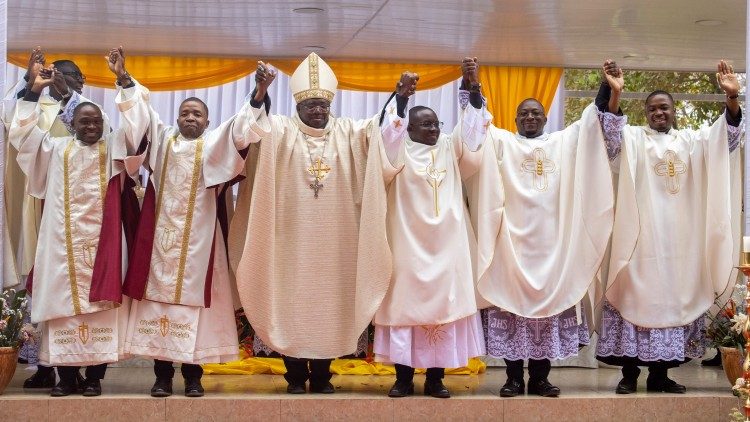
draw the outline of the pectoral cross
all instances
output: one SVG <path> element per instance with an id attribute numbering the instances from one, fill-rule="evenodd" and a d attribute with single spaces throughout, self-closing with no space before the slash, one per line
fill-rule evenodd
<path id="1" fill-rule="evenodd" d="M 533 158 L 524 160 L 521 165 L 522 170 L 525 172 L 532 173 L 534 178 L 534 185 L 537 190 L 542 191 L 546 190 L 548 186 L 548 178 L 547 174 L 555 171 L 556 167 L 554 162 L 546 158 L 546 154 L 544 150 L 540 148 L 535 148 L 532 152 Z"/>
<path id="2" fill-rule="evenodd" d="M 673 194 L 673 195 L 678 193 L 680 189 L 679 179 L 676 175 L 685 173 L 687 170 L 687 166 L 685 162 L 681 161 L 675 152 L 671 150 L 667 150 L 664 155 L 664 159 L 654 166 L 655 173 L 659 176 L 665 177 L 665 182 L 668 193 Z"/>
<path id="3" fill-rule="evenodd" d="M 322 157 L 318 157 L 314 164 L 310 166 L 307 170 L 314 178 L 314 182 L 309 185 L 310 188 L 314 190 L 314 198 L 318 199 L 319 191 L 324 186 L 320 182 L 327 174 L 332 169 L 322 161 Z"/>
<path id="4" fill-rule="evenodd" d="M 436 218 L 439 216 L 439 188 L 446 173 L 445 169 L 440 170 L 435 167 L 435 152 L 434 150 L 430 152 L 431 154 L 431 162 L 425 167 L 423 171 L 427 178 L 426 180 L 433 190 L 434 208 Z"/>
<path id="5" fill-rule="evenodd" d="M 324 187 L 324 185 L 320 183 L 318 178 L 315 178 L 313 183 L 310 184 L 309 187 L 314 190 L 314 198 L 318 199 L 319 190 Z"/>

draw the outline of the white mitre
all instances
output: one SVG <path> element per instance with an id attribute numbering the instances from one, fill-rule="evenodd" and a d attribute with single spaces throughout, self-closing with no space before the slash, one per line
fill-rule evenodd
<path id="1" fill-rule="evenodd" d="M 290 87 L 296 103 L 312 98 L 321 98 L 332 101 L 337 88 L 337 78 L 329 65 L 313 52 L 296 68 L 290 79 Z"/>

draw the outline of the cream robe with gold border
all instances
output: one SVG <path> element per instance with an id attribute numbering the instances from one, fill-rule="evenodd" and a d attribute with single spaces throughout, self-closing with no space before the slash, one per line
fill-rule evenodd
<path id="1" fill-rule="evenodd" d="M 686 325 L 701 317 L 719 295 L 733 283 L 730 276 L 736 257 L 732 228 L 732 207 L 730 165 L 739 159 L 739 152 L 729 153 L 727 146 L 727 119 L 723 115 L 711 127 L 699 130 L 671 130 L 665 135 L 648 128 L 625 126 L 623 135 L 616 215 L 606 299 L 630 322 L 641 327 L 660 328 Z"/>
<path id="2" fill-rule="evenodd" d="M 129 304 L 126 300 L 122 306 L 111 302 L 88 302 L 91 279 L 102 222 L 104 197 L 109 179 L 124 171 L 138 169 L 145 156 L 133 156 L 147 127 L 146 120 L 105 135 L 97 144 L 86 145 L 70 136 L 56 139 L 39 128 L 40 105 L 20 100 L 10 132 L 10 141 L 18 150 L 17 161 L 27 177 L 27 193 L 33 197 L 45 200 L 46 210 L 42 217 L 39 240 L 35 261 L 35 279 L 31 318 L 32 322 L 40 322 L 42 337 L 39 357 L 42 364 L 85 365 L 117 361 L 123 354 L 122 345 Z M 125 120 L 131 115 L 138 115 L 138 108 L 145 108 L 141 93 L 135 88 L 120 92 L 116 100 Z"/>
<path id="3" fill-rule="evenodd" d="M 239 347 L 234 316 L 236 289 L 229 276 L 224 242 L 216 214 L 218 188 L 211 188 L 229 181 L 241 172 L 244 162 L 238 151 L 247 147 L 251 141 L 258 141 L 257 135 L 249 129 L 250 105 L 246 104 L 239 113 L 216 128 L 206 132 L 198 139 L 185 139 L 176 128 L 165 126 L 152 109 L 150 113 L 152 125 L 149 161 L 157 195 L 156 226 L 149 276 L 143 301 L 133 300 L 125 349 L 130 353 L 154 358 L 187 363 L 227 362 L 236 359 Z M 207 270 L 213 271 L 210 308 L 204 308 L 204 290 Z M 212 243 L 215 239 L 214 267 L 208 268 Z"/>

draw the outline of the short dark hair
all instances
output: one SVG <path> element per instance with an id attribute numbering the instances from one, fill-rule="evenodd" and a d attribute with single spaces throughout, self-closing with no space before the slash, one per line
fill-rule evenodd
<path id="1" fill-rule="evenodd" d="M 412 120 L 416 114 L 422 111 L 427 110 L 434 112 L 435 111 L 430 108 L 425 106 L 418 105 L 420 106 L 415 106 L 409 109 L 409 115 L 408 113 L 409 120 Z"/>
<path id="2" fill-rule="evenodd" d="M 183 100 L 180 104 L 180 109 L 184 103 L 191 101 L 200 103 L 203 107 L 206 114 L 206 115 L 210 114 L 207 106 L 204 101 L 196 97 L 190 97 Z"/>
<path id="3" fill-rule="evenodd" d="M 653 97 L 657 95 L 666 95 L 670 100 L 673 105 L 675 104 L 674 98 L 672 96 L 669 92 L 662 90 L 655 90 L 648 95 L 645 101 L 646 102 L 647 102 Z"/>
<path id="4" fill-rule="evenodd" d="M 75 118 L 81 108 L 88 106 L 91 106 L 98 109 L 103 118 L 103 114 L 100 109 L 99 106 L 92 102 L 81 102 L 74 108 L 73 113 L 73 117 Z"/>
<path id="5" fill-rule="evenodd" d="M 64 59 L 60 59 L 62 60 L 57 60 L 52 63 L 55 68 L 62 68 L 60 67 L 70 66 L 76 69 L 80 70 L 80 69 L 76 64 L 76 63 L 70 60 Z"/>
<path id="6" fill-rule="evenodd" d="M 521 105 L 525 103 L 525 102 L 532 101 L 538 104 L 539 104 L 542 109 L 542 110 L 546 115 L 546 111 L 544 105 L 537 99 L 532 97 L 528 97 L 520 102 L 517 107 L 517 113 L 521 106 Z"/>

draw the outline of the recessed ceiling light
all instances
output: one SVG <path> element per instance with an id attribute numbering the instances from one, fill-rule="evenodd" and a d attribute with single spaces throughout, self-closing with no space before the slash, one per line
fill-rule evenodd
<path id="1" fill-rule="evenodd" d="M 292 9 L 293 12 L 301 14 L 311 14 L 320 13 L 325 11 L 326 10 L 322 8 L 312 7 L 300 7 L 302 8 L 298 8 Z"/>
<path id="2" fill-rule="evenodd" d="M 326 48 L 323 46 L 309 45 L 311 46 L 306 46 L 302 47 L 303 50 L 311 52 L 315 52 L 324 51 Z"/>
<path id="3" fill-rule="evenodd" d="M 705 19 L 701 20 L 698 20 L 694 22 L 696 25 L 710 27 L 714 27 L 724 25 L 726 24 L 726 21 L 715 19 Z"/>
<path id="4" fill-rule="evenodd" d="M 645 61 L 649 59 L 650 58 L 646 55 L 639 54 L 635 53 L 628 53 L 623 56 L 623 59 L 626 59 L 634 61 Z"/>

